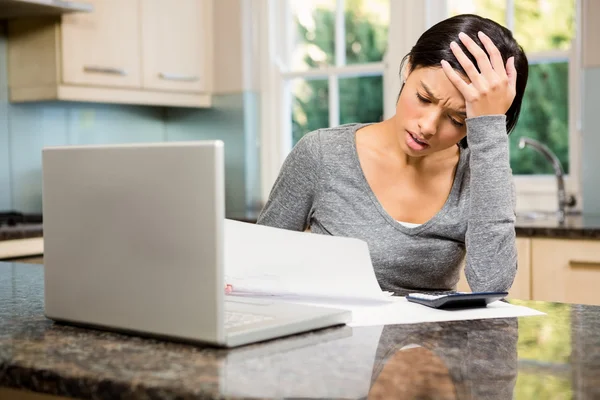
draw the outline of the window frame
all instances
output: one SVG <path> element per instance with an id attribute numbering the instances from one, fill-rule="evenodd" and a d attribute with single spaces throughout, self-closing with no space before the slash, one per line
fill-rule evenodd
<path id="1" fill-rule="evenodd" d="M 340 125 L 339 79 L 344 78 L 374 76 L 384 76 L 386 69 L 385 62 L 377 62 L 346 65 L 345 52 L 345 0 L 335 0 L 335 64 L 330 66 L 303 70 L 292 70 L 290 66 L 294 24 L 288 23 L 293 18 L 289 0 L 266 0 L 261 11 L 262 20 L 268 23 L 263 24 L 259 35 L 262 46 L 261 67 L 261 121 L 261 198 L 266 202 L 271 187 L 285 158 L 292 148 L 292 120 L 291 116 L 292 92 L 290 87 L 292 79 L 328 79 L 329 103 L 329 127 Z M 280 27 L 278 21 L 289 21 Z"/>
<path id="2" fill-rule="evenodd" d="M 390 24 L 388 33 L 392 46 L 388 46 L 383 62 L 345 65 L 345 47 L 344 0 L 336 0 L 336 28 L 335 65 L 316 69 L 293 71 L 289 69 L 294 25 L 280 21 L 291 21 L 291 9 L 287 0 L 267 0 L 260 2 L 259 17 L 263 22 L 259 29 L 259 40 L 261 92 L 261 198 L 265 201 L 284 161 L 292 146 L 292 126 L 291 109 L 292 95 L 290 87 L 291 80 L 296 78 L 329 79 L 329 126 L 339 125 L 339 78 L 382 75 L 384 82 L 384 118 L 390 118 L 395 112 L 395 100 L 400 86 L 398 70 L 401 61 L 424 30 L 448 16 L 446 0 L 416 0 L 390 1 Z M 527 53 L 530 63 L 561 59 L 569 61 L 569 153 L 570 167 L 569 174 L 565 176 L 565 185 L 568 192 L 577 198 L 576 210 L 581 208 L 581 15 L 582 0 L 575 0 L 576 12 L 575 37 L 569 50 Z M 514 179 L 517 192 L 517 209 L 555 210 L 557 206 L 556 179 L 553 175 L 515 175 Z M 513 24 L 514 0 L 507 0 L 507 24 L 510 30 Z M 283 35 L 277 21 L 286 27 Z"/>

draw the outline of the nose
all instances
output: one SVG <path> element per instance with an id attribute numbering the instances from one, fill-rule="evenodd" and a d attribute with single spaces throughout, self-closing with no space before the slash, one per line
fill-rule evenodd
<path id="1" fill-rule="evenodd" d="M 437 131 L 437 126 L 439 117 L 439 113 L 432 109 L 424 110 L 419 120 L 419 127 L 421 133 L 426 139 L 434 135 Z"/>

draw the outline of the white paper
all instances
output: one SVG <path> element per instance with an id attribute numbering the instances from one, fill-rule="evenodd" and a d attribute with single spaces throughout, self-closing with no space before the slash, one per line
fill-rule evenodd
<path id="1" fill-rule="evenodd" d="M 429 322 L 435 322 L 517 317 L 546 315 L 545 313 L 526 307 L 509 304 L 501 301 L 490 303 L 487 307 L 450 310 L 436 309 L 407 301 L 405 297 L 391 297 L 391 302 L 384 304 L 351 304 L 333 301 L 329 302 L 309 300 L 303 301 L 299 299 L 294 301 L 303 304 L 339 308 L 352 311 L 352 322 L 347 325 L 355 327 L 364 326 L 422 323 Z"/>
<path id="2" fill-rule="evenodd" d="M 359 239 L 321 235 L 287 230 L 231 220 L 225 220 L 225 282 L 233 287 L 233 295 L 258 294 L 286 297 L 328 299 L 328 298 L 349 299 L 353 301 L 387 301 L 388 297 L 380 288 L 373 270 L 367 243 Z"/>

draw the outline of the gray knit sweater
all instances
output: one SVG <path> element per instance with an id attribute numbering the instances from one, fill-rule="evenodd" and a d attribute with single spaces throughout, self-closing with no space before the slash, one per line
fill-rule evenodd
<path id="1" fill-rule="evenodd" d="M 414 291 L 440 291 L 455 290 L 462 264 L 466 254 L 465 273 L 472 291 L 499 291 L 509 289 L 516 273 L 517 257 L 515 242 L 515 196 L 509 160 L 505 115 L 494 115 L 466 119 L 468 149 L 462 149 L 450 194 L 442 209 L 426 223 L 412 228 L 404 226 L 394 219 L 385 211 L 368 185 L 360 165 L 356 148 L 355 132 L 364 125 L 352 124 L 311 132 L 302 138 L 287 157 L 258 220 L 259 224 L 300 231 L 310 227 L 312 233 L 359 238 L 367 242 L 376 276 L 382 289 L 401 295 Z"/>

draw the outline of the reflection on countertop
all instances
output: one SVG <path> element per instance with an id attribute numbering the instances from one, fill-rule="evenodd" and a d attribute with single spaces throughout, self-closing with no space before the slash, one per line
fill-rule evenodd
<path id="1" fill-rule="evenodd" d="M 0 387 L 0 392 L 17 389 L 88 399 L 139 398 L 350 398 L 420 398 L 461 399 L 600 398 L 600 307 L 555 303 L 512 301 L 546 312 L 546 316 L 534 317 L 352 328 L 337 327 L 228 350 L 92 330 L 54 323 L 43 316 L 43 268 L 36 265 L 0 263 Z"/>

